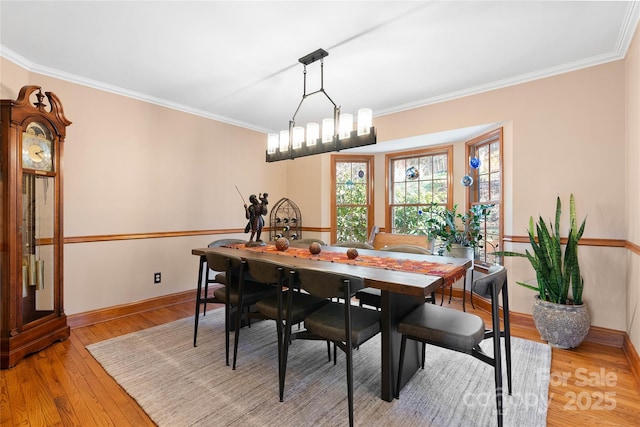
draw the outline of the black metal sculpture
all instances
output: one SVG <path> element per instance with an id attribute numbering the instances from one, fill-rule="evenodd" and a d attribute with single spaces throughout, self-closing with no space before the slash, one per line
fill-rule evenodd
<path id="1" fill-rule="evenodd" d="M 261 239 L 261 233 L 264 226 L 264 220 L 263 215 L 266 215 L 268 211 L 267 205 L 268 205 L 268 193 L 261 193 L 257 198 L 255 194 L 253 194 L 249 197 L 250 205 L 244 204 L 245 212 L 245 216 L 248 222 L 245 228 L 245 233 L 251 232 L 250 238 L 247 245 L 263 245 L 264 243 Z"/>

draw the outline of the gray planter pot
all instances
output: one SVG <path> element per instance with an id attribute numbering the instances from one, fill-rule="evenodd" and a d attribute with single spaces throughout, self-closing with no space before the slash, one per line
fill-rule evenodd
<path id="1" fill-rule="evenodd" d="M 542 339 L 547 341 L 551 346 L 563 349 L 566 349 L 578 347 L 588 333 L 590 326 L 590 317 L 587 304 L 577 305 L 568 305 L 558 304 L 541 300 L 536 294 L 533 310 L 533 317 L 535 325 Z"/>

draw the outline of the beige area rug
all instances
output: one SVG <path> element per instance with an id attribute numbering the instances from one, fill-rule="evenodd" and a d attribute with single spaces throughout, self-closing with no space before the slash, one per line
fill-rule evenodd
<path id="1" fill-rule="evenodd" d="M 290 351 L 284 402 L 279 402 L 275 321 L 261 321 L 241 331 L 237 371 L 227 367 L 224 360 L 224 308 L 207 312 L 200 320 L 198 347 L 193 347 L 193 317 L 90 345 L 88 349 L 107 371 L 140 405 L 159 426 L 331 426 L 348 425 L 346 378 L 344 355 L 338 352 L 338 365 L 327 361 L 326 343 L 317 341 L 294 341 Z M 399 399 L 389 403 L 380 399 L 380 335 L 354 351 L 354 404 L 355 424 L 362 426 L 495 426 L 496 422 L 493 368 L 469 356 L 429 346 L 425 371 L 419 370 L 402 391 Z M 505 395 L 505 426 L 546 426 L 547 403 L 551 353 L 550 346 L 512 337 L 513 357 L 513 396 Z"/>

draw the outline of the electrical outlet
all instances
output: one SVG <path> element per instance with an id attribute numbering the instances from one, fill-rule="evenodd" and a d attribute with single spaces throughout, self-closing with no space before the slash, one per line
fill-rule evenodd
<path id="1" fill-rule="evenodd" d="M 161 274 L 160 272 L 156 272 L 155 274 L 154 272 L 154 284 L 158 284 L 161 283 Z"/>

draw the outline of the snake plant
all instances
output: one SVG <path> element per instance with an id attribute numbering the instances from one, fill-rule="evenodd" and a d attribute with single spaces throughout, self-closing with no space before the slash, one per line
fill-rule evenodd
<path id="1" fill-rule="evenodd" d="M 531 216 L 529 222 L 528 234 L 533 253 L 526 249 L 524 253 L 506 251 L 495 252 L 496 255 L 526 257 L 536 272 L 537 287 L 521 282 L 515 282 L 532 290 L 538 291 L 540 299 L 559 304 L 572 303 L 576 305 L 582 305 L 583 279 L 580 272 L 578 256 L 578 243 L 583 233 L 586 222 L 586 217 L 578 229 L 576 217 L 574 194 L 570 194 L 570 202 L 569 215 L 570 225 L 565 250 L 563 256 L 559 232 L 561 213 L 561 201 L 559 196 L 557 200 L 555 218 L 555 225 L 547 225 L 541 216 L 536 224 Z M 572 299 L 567 295 L 570 287 Z"/>

